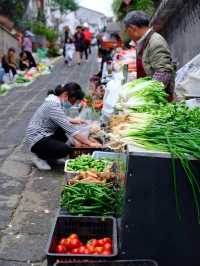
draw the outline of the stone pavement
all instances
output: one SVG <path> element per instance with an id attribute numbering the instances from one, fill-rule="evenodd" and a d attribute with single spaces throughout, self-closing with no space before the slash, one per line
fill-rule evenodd
<path id="1" fill-rule="evenodd" d="M 45 256 L 45 248 L 50 230 L 55 216 L 57 212 L 59 196 L 63 179 L 63 168 L 57 168 L 50 172 L 43 172 L 39 171 L 32 166 L 28 155 L 25 151 L 23 145 L 24 134 L 27 124 L 36 108 L 42 103 L 48 90 L 53 88 L 60 83 L 65 83 L 71 81 L 77 81 L 83 88 L 87 88 L 89 77 L 97 71 L 97 67 L 95 55 L 93 54 L 89 61 L 79 66 L 68 67 L 63 64 L 62 60 L 55 66 L 51 75 L 39 77 L 33 84 L 28 87 L 18 88 L 11 90 L 6 96 L 0 97 L 0 266 L 23 266 L 30 265 L 41 266 L 46 265 Z"/>

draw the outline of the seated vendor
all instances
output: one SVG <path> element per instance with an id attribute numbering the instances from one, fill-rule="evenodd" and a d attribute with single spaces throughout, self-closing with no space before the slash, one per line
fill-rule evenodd
<path id="1" fill-rule="evenodd" d="M 20 59 L 19 66 L 20 70 L 24 71 L 29 69 L 33 67 L 36 67 L 36 64 L 34 60 L 32 60 L 31 56 L 30 58 L 26 51 L 24 51 L 20 53 Z"/>
<path id="2" fill-rule="evenodd" d="M 17 66 L 15 56 L 15 49 L 11 48 L 10 47 L 8 51 L 6 56 L 5 54 L 2 59 L 2 66 L 7 74 L 11 72 L 14 77 L 17 73 Z"/>
<path id="3" fill-rule="evenodd" d="M 0 83 L 1 85 L 3 83 L 3 79 L 5 72 L 4 68 L 2 66 L 2 60 L 3 54 L 0 49 Z"/>
<path id="4" fill-rule="evenodd" d="M 80 86 L 76 83 L 69 83 L 63 86 L 60 85 L 55 88 L 55 90 L 49 92 L 49 94 L 42 105 L 37 109 L 30 122 L 26 131 L 26 144 L 28 148 L 32 153 L 32 160 L 36 167 L 41 170 L 51 170 L 51 168 L 47 161 L 51 160 L 55 160 L 67 157 L 72 151 L 72 147 L 66 144 L 68 137 L 72 136 L 78 144 L 86 147 L 102 147 L 99 143 L 88 141 L 84 136 L 79 129 L 79 132 L 73 124 L 82 124 L 86 122 L 79 119 L 71 119 L 67 117 L 64 111 L 64 108 L 69 108 L 73 105 L 78 101 L 83 99 L 84 94 Z"/>

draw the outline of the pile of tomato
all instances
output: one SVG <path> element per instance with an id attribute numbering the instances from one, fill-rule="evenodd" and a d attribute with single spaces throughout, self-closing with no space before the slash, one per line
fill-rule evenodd
<path id="1" fill-rule="evenodd" d="M 107 237 L 97 240 L 99 239 L 92 239 L 88 241 L 85 245 L 81 242 L 78 235 L 76 234 L 71 234 L 69 237 L 61 239 L 56 247 L 56 253 L 69 254 L 75 254 L 94 255 L 102 255 L 107 256 L 112 254 L 112 242 L 111 238 Z"/>

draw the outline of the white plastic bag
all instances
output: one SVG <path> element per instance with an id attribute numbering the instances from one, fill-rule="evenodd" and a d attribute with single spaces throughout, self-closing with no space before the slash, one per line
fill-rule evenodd
<path id="1" fill-rule="evenodd" d="M 73 60 L 75 49 L 73 44 L 65 44 L 65 60 L 66 60 L 69 61 L 67 60 L 72 61 Z"/>
<path id="2" fill-rule="evenodd" d="M 184 95 L 189 96 L 195 96 L 200 97 L 200 68 L 199 70 L 193 73 L 189 73 L 187 77 L 184 81 L 179 84 L 180 88 L 182 88 Z"/>
<path id="3" fill-rule="evenodd" d="M 105 89 L 105 93 L 103 101 L 103 105 L 102 114 L 107 117 L 108 117 L 114 113 L 114 108 L 118 100 L 121 88 L 122 88 L 121 81 L 122 80 L 111 80 L 107 85 Z"/>

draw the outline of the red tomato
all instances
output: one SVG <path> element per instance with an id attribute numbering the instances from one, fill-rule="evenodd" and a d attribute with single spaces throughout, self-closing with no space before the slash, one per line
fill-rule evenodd
<path id="1" fill-rule="evenodd" d="M 75 239 L 71 239 L 70 241 L 70 245 L 69 243 L 71 249 L 78 248 L 82 245 L 81 244 L 79 240 L 80 239 L 73 238 Z"/>
<path id="2" fill-rule="evenodd" d="M 67 238 L 62 238 L 59 242 L 59 244 L 64 245 L 65 242 Z"/>
<path id="3" fill-rule="evenodd" d="M 65 246 L 67 248 L 71 247 L 70 246 L 70 239 L 68 238 L 63 238 L 62 240 L 61 238 L 60 244 Z"/>
<path id="4" fill-rule="evenodd" d="M 103 238 L 104 243 L 108 243 L 112 244 L 112 242 L 111 238 L 107 237 L 108 238 Z"/>
<path id="5" fill-rule="evenodd" d="M 95 247 L 95 251 L 99 254 L 103 254 L 101 253 L 105 250 L 104 249 L 103 247 Z"/>
<path id="6" fill-rule="evenodd" d="M 89 250 L 85 247 L 84 253 L 85 255 L 90 254 L 91 254 Z"/>
<path id="7" fill-rule="evenodd" d="M 56 250 L 57 253 L 65 253 L 66 251 L 66 249 L 64 245 L 59 245 L 61 244 L 57 245 Z"/>
<path id="8" fill-rule="evenodd" d="M 93 246 L 93 247 L 97 246 L 98 242 L 98 240 L 96 239 L 92 239 L 90 240 L 86 243 Z"/>
<path id="9" fill-rule="evenodd" d="M 90 245 L 91 244 L 86 244 L 86 248 L 89 250 L 90 254 L 92 254 L 96 251 L 95 250 L 94 246 Z"/>
<path id="10" fill-rule="evenodd" d="M 112 254 L 112 252 L 107 250 L 105 250 L 100 254 L 107 256 Z"/>
<path id="11" fill-rule="evenodd" d="M 86 247 L 82 246 L 78 249 L 78 254 L 84 254 L 85 250 L 85 248 Z"/>
<path id="12" fill-rule="evenodd" d="M 78 254 L 79 253 L 79 249 L 77 248 L 73 249 L 72 249 L 71 253 L 74 254 Z"/>
<path id="13" fill-rule="evenodd" d="M 76 234 L 72 234 L 68 237 L 71 239 L 79 239 L 78 235 Z"/>
<path id="14" fill-rule="evenodd" d="M 99 241 L 98 239 L 98 246 L 103 246 L 105 243 L 104 239 L 100 239 Z"/>
<path id="15" fill-rule="evenodd" d="M 109 243 L 105 243 L 104 246 L 104 250 L 111 251 L 112 249 L 112 245 Z"/>

